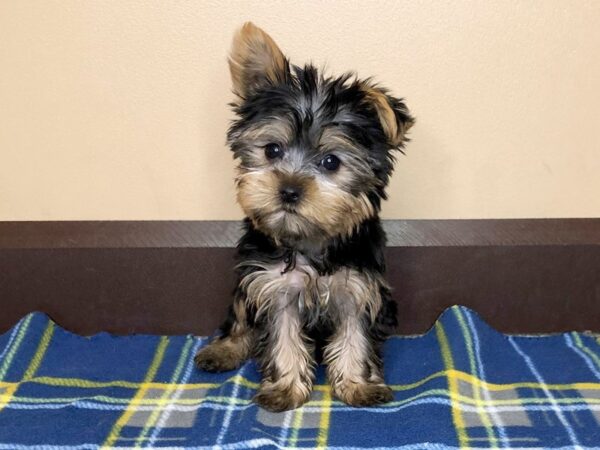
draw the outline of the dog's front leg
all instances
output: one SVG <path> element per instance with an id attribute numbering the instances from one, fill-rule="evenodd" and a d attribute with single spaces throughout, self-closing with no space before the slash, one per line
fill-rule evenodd
<path id="1" fill-rule="evenodd" d="M 333 277 L 332 285 L 333 295 L 331 313 L 333 314 L 332 321 L 336 326 L 333 334 L 324 350 L 324 360 L 327 364 L 327 374 L 334 393 L 339 399 L 352 406 L 369 406 L 388 402 L 393 399 L 392 391 L 383 381 L 383 365 L 379 355 L 381 342 L 375 329 L 378 325 L 376 319 L 384 300 L 381 295 L 380 282 L 377 278 L 364 273 L 351 270 L 345 270 Z"/>
<path id="2" fill-rule="evenodd" d="M 299 312 L 297 301 L 291 301 L 284 294 L 268 311 L 265 318 L 261 320 L 260 333 L 261 347 L 259 351 L 259 359 L 263 376 L 262 382 L 254 401 L 264 408 L 271 411 L 284 411 L 298 407 L 307 401 L 310 395 L 314 379 L 314 349 L 304 333 L 302 319 Z"/>

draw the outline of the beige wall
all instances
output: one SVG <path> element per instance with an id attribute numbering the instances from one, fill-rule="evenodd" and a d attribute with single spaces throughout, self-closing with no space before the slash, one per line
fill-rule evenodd
<path id="1" fill-rule="evenodd" d="M 600 216 L 600 0 L 457 1 L 261 2 L 197 1 L 44 1 L 4 0 L 0 2 L 0 220 L 27 219 L 225 219 L 241 217 L 233 198 L 233 161 L 223 142 L 230 114 L 226 103 L 232 99 L 225 59 L 234 29 L 249 19 L 266 29 L 294 61 L 326 63 L 333 72 L 355 69 L 364 76 L 374 75 L 397 94 L 403 96 L 418 119 L 406 157 L 400 157 L 383 215 L 390 218 L 462 218 Z"/>

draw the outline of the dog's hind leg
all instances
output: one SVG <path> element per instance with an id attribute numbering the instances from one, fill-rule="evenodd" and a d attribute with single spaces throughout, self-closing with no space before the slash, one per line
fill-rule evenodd
<path id="1" fill-rule="evenodd" d="M 240 295 L 236 295 L 227 320 L 222 328 L 223 334 L 201 349 L 195 356 L 195 363 L 201 369 L 211 372 L 222 372 L 236 369 L 246 360 L 250 357 L 253 341 L 254 333 L 252 329 L 248 324 L 246 306 L 244 297 Z"/>

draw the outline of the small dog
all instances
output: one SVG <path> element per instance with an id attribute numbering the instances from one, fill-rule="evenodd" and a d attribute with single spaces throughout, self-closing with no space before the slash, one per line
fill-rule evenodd
<path id="1" fill-rule="evenodd" d="M 237 117 L 228 131 L 228 142 L 238 163 L 236 183 L 237 199 L 247 217 L 244 221 L 244 234 L 237 247 L 237 286 L 228 318 L 222 327 L 222 334 L 196 355 L 195 362 L 203 370 L 217 372 L 235 369 L 252 355 L 258 359 L 263 377 L 254 401 L 269 411 L 282 411 L 298 407 L 310 398 L 316 361 L 327 363 L 327 374 L 334 394 L 348 405 L 365 406 L 388 402 L 393 398 L 391 389 L 384 383 L 380 349 L 383 341 L 396 325 L 396 309 L 383 276 L 385 236 L 378 215 L 394 162 L 393 151 L 403 149 L 407 132 L 414 122 L 404 103 L 368 80 L 359 80 L 349 73 L 338 77 L 325 77 L 313 65 L 292 66 L 270 36 L 251 23 L 246 23 L 235 36 L 229 60 L 235 100 L 232 104 Z"/>

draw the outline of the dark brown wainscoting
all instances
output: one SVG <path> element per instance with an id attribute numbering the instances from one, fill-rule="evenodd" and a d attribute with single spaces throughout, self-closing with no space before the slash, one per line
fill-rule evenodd
<path id="1" fill-rule="evenodd" d="M 83 334 L 105 331 L 121 333 L 211 334 L 224 316 L 233 286 L 232 267 L 233 247 L 239 234 L 239 225 L 234 222 L 0 222 L 0 331 L 5 331 L 27 312 L 42 310 L 67 329 Z M 498 330 L 515 333 L 544 333 L 571 330 L 589 330 L 600 332 L 600 219 L 541 219 L 537 220 L 469 220 L 385 221 L 389 239 L 387 253 L 388 277 L 399 305 L 400 333 L 413 334 L 425 332 L 445 308 L 454 304 L 463 304 L 473 309 Z"/>

